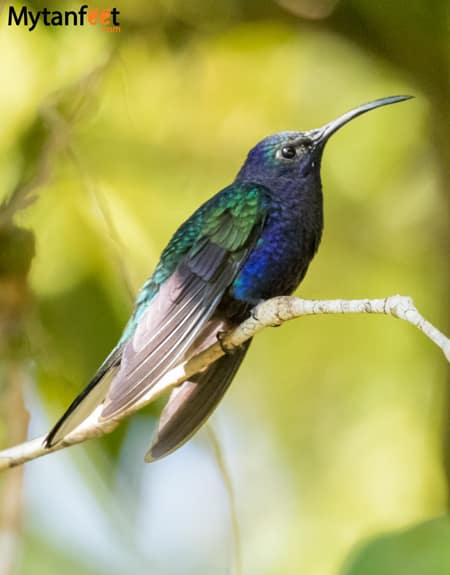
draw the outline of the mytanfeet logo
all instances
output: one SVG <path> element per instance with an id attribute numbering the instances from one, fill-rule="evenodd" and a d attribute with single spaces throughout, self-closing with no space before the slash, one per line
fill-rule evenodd
<path id="1" fill-rule="evenodd" d="M 8 17 L 8 26 L 26 27 L 31 32 L 36 29 L 38 25 L 49 26 L 74 26 L 72 27 L 96 26 L 105 32 L 120 32 L 120 24 L 119 19 L 120 11 L 116 8 L 105 8 L 91 7 L 86 4 L 81 6 L 78 10 L 68 10 L 62 11 L 45 8 L 38 10 L 33 10 L 27 7 L 17 8 L 11 5 L 9 6 Z"/>

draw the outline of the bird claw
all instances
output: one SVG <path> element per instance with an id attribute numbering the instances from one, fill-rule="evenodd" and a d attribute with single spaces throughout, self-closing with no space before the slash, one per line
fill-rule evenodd
<path id="1" fill-rule="evenodd" d="M 251 302 L 251 303 L 253 306 L 250 310 L 250 316 L 256 321 L 260 321 L 257 314 L 257 309 L 260 304 L 264 303 L 265 300 L 263 299 L 259 299 Z"/>
<path id="2" fill-rule="evenodd" d="M 257 315 L 256 306 L 250 310 L 250 315 L 253 320 L 258 321 L 259 321 L 259 319 Z"/>
<path id="3" fill-rule="evenodd" d="M 260 300 L 250 311 L 250 314 L 251 318 L 257 322 L 260 322 L 260 318 L 258 316 L 257 312 L 257 308 L 260 303 L 263 303 L 264 300 Z M 281 327 L 281 324 L 279 323 L 275 323 L 271 325 L 269 326 L 271 327 Z"/>
<path id="4" fill-rule="evenodd" d="M 229 355 L 233 353 L 236 349 L 229 347 L 225 345 L 224 340 L 227 333 L 226 331 L 220 331 L 216 333 L 216 339 L 225 355 Z"/>

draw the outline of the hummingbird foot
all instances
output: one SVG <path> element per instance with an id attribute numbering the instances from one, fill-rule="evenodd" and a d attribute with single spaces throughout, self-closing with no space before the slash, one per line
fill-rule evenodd
<path id="1" fill-rule="evenodd" d="M 226 331 L 218 331 L 216 334 L 216 339 L 225 355 L 231 355 L 235 352 L 237 348 L 227 346 L 224 341 L 226 336 L 229 333 Z"/>
<path id="2" fill-rule="evenodd" d="M 257 306 L 267 300 L 260 300 L 257 305 L 250 310 L 250 314 L 251 318 L 258 322 L 260 321 L 260 318 L 258 317 L 257 310 Z M 277 328 L 277 327 L 281 327 L 281 324 L 277 323 L 275 323 L 270 326 L 270 327 Z"/>

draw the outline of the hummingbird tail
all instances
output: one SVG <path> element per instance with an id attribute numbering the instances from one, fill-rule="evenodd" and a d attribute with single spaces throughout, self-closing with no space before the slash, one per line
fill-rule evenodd
<path id="1" fill-rule="evenodd" d="M 64 439 L 67 435 L 78 427 L 95 409 L 100 404 L 104 401 L 111 383 L 119 368 L 120 358 L 120 348 L 116 347 L 107 358 L 97 372 L 89 384 L 74 400 L 66 411 L 53 427 L 44 440 L 44 447 L 50 448 Z"/>
<path id="2" fill-rule="evenodd" d="M 187 381 L 177 388 L 173 390 L 160 418 L 157 433 L 151 447 L 145 456 L 145 460 L 149 462 L 161 459 L 175 450 L 187 441 L 203 425 L 219 403 L 228 388 L 244 358 L 250 344 L 251 339 L 240 348 L 229 354 L 222 357 L 204 372 Z"/>

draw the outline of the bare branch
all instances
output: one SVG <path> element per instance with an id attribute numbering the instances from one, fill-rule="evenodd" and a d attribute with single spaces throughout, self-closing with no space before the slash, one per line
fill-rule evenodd
<path id="1" fill-rule="evenodd" d="M 110 432 L 116 427 L 121 420 L 137 411 L 163 394 L 205 369 L 226 353 L 231 352 L 265 328 L 280 325 L 289 320 L 308 315 L 368 313 L 388 315 L 405 320 L 417 327 L 439 347 L 450 362 L 450 340 L 422 316 L 414 305 L 410 297 L 396 295 L 380 299 L 344 300 L 306 300 L 287 296 L 274 298 L 262 303 L 255 308 L 251 316 L 236 328 L 225 335 L 221 340 L 187 361 L 175 367 L 162 378 L 149 392 L 115 420 L 102 420 L 100 416 L 102 409 L 101 405 L 76 429 L 67 436 L 64 441 L 49 449 L 43 447 L 44 436 L 0 452 L 0 470 L 12 467 L 58 450 Z"/>

